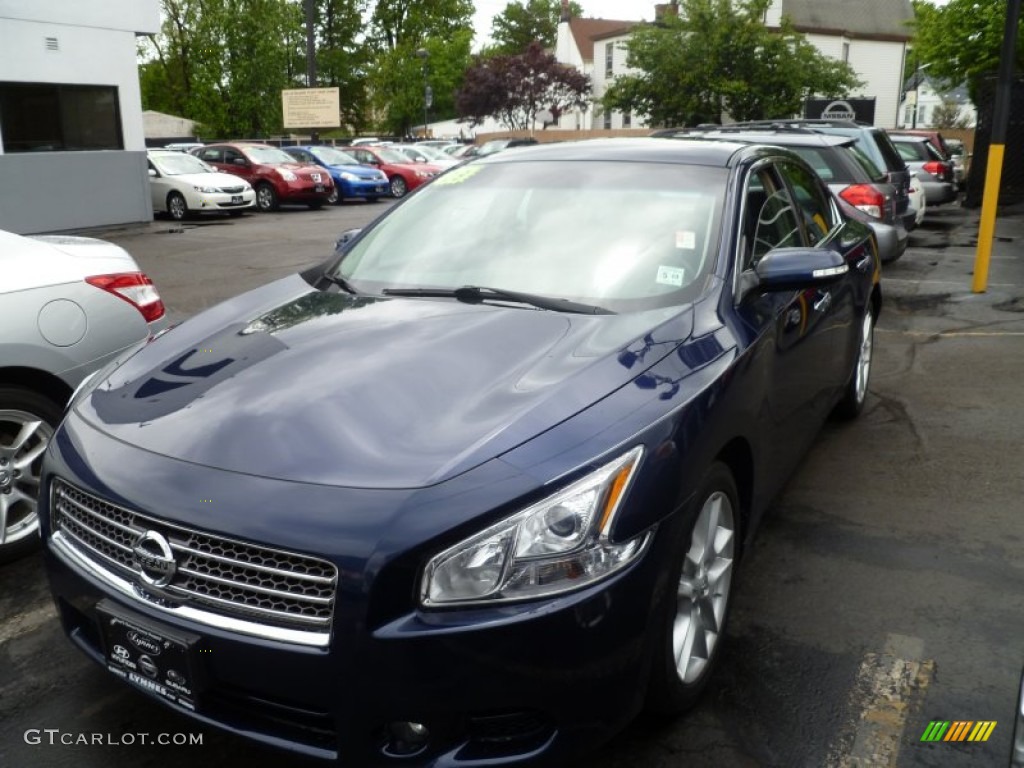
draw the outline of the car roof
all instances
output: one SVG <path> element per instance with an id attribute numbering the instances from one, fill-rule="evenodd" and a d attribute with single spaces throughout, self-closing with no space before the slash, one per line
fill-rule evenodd
<path id="1" fill-rule="evenodd" d="M 784 146 L 850 146 L 856 143 L 856 139 L 850 136 L 800 132 L 793 132 L 785 129 L 759 128 L 731 128 L 727 126 L 721 126 L 714 129 L 681 129 L 677 135 L 661 135 L 665 138 L 689 138 L 698 139 L 705 137 L 710 139 L 733 138 L 737 141 L 779 145 Z"/>
<path id="2" fill-rule="evenodd" d="M 904 143 L 919 143 L 930 142 L 931 137 L 929 136 L 913 134 L 913 135 L 889 133 L 890 138 L 895 142 L 896 141 Z"/>
<path id="3" fill-rule="evenodd" d="M 738 155 L 746 155 L 752 151 L 752 144 L 745 142 L 711 141 L 696 139 L 675 139 L 668 141 L 657 138 L 611 138 L 564 142 L 543 143 L 519 148 L 513 153 L 496 153 L 476 162 L 500 163 L 541 160 L 584 161 L 604 160 L 609 161 L 670 163 L 724 167 L 731 166 Z"/>

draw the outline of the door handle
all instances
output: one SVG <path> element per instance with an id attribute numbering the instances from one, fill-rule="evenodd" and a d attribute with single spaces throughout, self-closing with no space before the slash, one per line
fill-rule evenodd
<path id="1" fill-rule="evenodd" d="M 866 272 L 871 264 L 872 260 L 871 255 L 867 255 L 858 262 L 857 262 L 855 266 L 858 271 L 862 272 Z"/>
<path id="2" fill-rule="evenodd" d="M 813 305 L 814 310 L 818 312 L 822 312 L 830 306 L 832 299 L 830 292 L 825 292 L 820 297 Z"/>

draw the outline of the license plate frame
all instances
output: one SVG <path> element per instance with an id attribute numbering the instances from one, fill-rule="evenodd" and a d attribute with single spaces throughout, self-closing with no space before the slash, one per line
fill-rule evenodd
<path id="1" fill-rule="evenodd" d="M 235 195 L 231 197 L 231 204 L 243 204 L 243 195 Z"/>
<path id="2" fill-rule="evenodd" d="M 96 614 L 101 634 L 105 664 L 108 670 L 134 687 L 191 711 L 195 711 L 199 701 L 199 672 L 195 657 L 201 639 L 199 635 L 168 628 L 125 610 L 105 599 L 96 605 Z"/>
<path id="3" fill-rule="evenodd" d="M 315 187 L 315 192 L 320 193 L 324 192 L 325 191 L 325 187 L 321 184 L 317 184 Z"/>

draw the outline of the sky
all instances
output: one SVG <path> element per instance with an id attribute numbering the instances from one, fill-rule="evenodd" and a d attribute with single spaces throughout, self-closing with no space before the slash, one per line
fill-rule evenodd
<path id="1" fill-rule="evenodd" d="M 628 20 L 653 20 L 654 7 L 657 0 L 576 0 L 583 9 L 585 17 Z M 476 11 L 473 21 L 476 34 L 473 48 L 478 49 L 490 40 L 492 18 L 504 10 L 510 0 L 473 0 Z"/>

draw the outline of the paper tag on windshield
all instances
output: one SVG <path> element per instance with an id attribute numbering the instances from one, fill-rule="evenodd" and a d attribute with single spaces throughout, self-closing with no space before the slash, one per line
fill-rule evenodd
<path id="1" fill-rule="evenodd" d="M 682 268 L 661 265 L 658 269 L 656 280 L 658 284 L 670 285 L 679 287 L 683 285 L 684 277 L 684 269 Z"/>
<path id="2" fill-rule="evenodd" d="M 675 237 L 675 247 L 678 249 L 685 249 L 692 250 L 696 248 L 696 236 L 694 231 L 681 230 L 676 232 Z"/>

